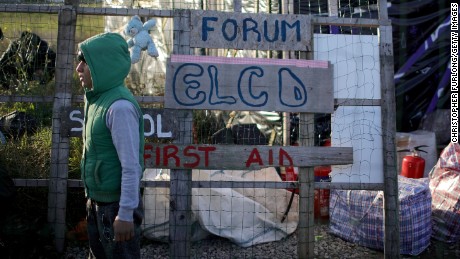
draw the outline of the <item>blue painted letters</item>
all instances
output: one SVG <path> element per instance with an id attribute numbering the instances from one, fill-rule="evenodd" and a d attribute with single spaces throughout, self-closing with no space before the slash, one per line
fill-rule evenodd
<path id="1" fill-rule="evenodd" d="M 225 65 L 220 65 L 208 63 L 181 63 L 173 73 L 171 88 L 173 101 L 181 106 L 192 107 L 206 106 L 206 107 L 218 109 L 223 105 L 237 109 L 244 107 L 263 108 L 270 104 L 277 103 L 285 107 L 302 107 L 306 105 L 307 101 L 307 82 L 303 82 L 302 78 L 305 80 L 304 76 L 299 76 L 295 73 L 302 73 L 302 70 L 293 70 L 288 67 L 281 66 L 277 68 L 270 66 L 248 65 L 239 65 L 230 67 Z M 271 72 L 264 72 L 267 68 Z"/>
<path id="2" fill-rule="evenodd" d="M 238 93 L 243 103 L 250 106 L 257 107 L 261 107 L 267 104 L 268 96 L 267 92 L 263 91 L 257 96 L 254 95 L 252 89 L 253 78 L 254 76 L 261 77 L 264 75 L 264 72 L 260 67 L 252 66 L 248 68 L 245 68 L 240 74 L 240 76 L 238 82 Z M 250 74 L 247 79 L 247 86 L 248 92 L 250 96 L 252 99 L 247 101 L 243 94 L 242 88 L 242 84 L 243 78 L 248 73 Z M 261 103 L 257 104 L 257 100 L 262 98 L 262 95 L 264 98 Z"/>
<path id="3" fill-rule="evenodd" d="M 259 23 L 258 21 L 252 18 L 245 18 L 241 20 L 237 20 L 232 18 L 227 18 L 220 22 L 218 17 L 203 16 L 202 18 L 201 33 L 201 40 L 205 42 L 211 38 L 213 34 L 220 32 L 222 35 L 214 35 L 219 38 L 223 36 L 223 39 L 229 42 L 237 41 L 241 40 L 245 42 L 250 41 L 263 42 L 261 41 L 274 42 L 279 41 L 286 42 L 289 35 L 295 34 L 295 39 L 297 42 L 301 42 L 301 24 L 299 20 L 296 20 L 291 23 L 285 20 L 274 19 L 269 21 L 264 20 Z M 220 24 L 221 28 L 214 28 L 219 26 Z"/>

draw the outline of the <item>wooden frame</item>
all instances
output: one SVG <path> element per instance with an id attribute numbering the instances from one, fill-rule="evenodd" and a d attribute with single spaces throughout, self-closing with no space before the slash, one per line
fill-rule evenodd
<path id="1" fill-rule="evenodd" d="M 16 184 L 23 186 L 49 186 L 49 198 L 48 221 L 53 223 L 57 250 L 62 251 L 64 247 L 67 188 L 81 186 L 80 182 L 67 179 L 69 148 L 69 136 L 61 134 L 62 118 L 58 115 L 62 109 L 70 107 L 72 102 L 82 102 L 81 96 L 72 96 L 67 78 L 72 78 L 73 67 L 65 61 L 73 50 L 77 14 L 94 15 L 130 16 L 136 14 L 141 16 L 174 17 L 174 54 L 192 54 L 190 39 L 190 12 L 186 10 L 163 10 L 116 8 L 98 8 L 78 7 L 78 1 L 67 1 L 61 6 L 51 6 L 0 4 L 0 12 L 51 13 L 59 13 L 58 48 L 58 56 L 57 63 L 60 68 L 56 73 L 56 96 L 0 96 L 0 102 L 53 102 L 53 129 L 51 163 L 51 174 L 49 180 L 15 179 Z M 385 182 L 383 186 L 379 184 L 348 184 L 314 183 L 313 169 L 301 168 L 298 183 L 282 183 L 264 184 L 264 188 L 291 188 L 300 184 L 300 194 L 307 202 L 300 203 L 300 224 L 298 252 L 300 258 L 312 257 L 314 241 L 312 228 L 313 216 L 313 192 L 315 188 L 332 188 L 349 189 L 384 190 L 385 214 L 385 258 L 399 258 L 399 205 L 396 166 L 396 154 L 394 142 L 395 125 L 393 116 L 395 112 L 391 26 L 386 9 L 386 0 L 379 2 L 380 19 L 369 19 L 326 17 L 311 17 L 311 25 L 331 25 L 361 27 L 372 27 L 380 29 L 381 100 L 365 100 L 357 99 L 335 100 L 335 104 L 346 105 L 376 105 L 382 107 L 382 123 Z M 171 201 L 177 205 L 170 213 L 171 232 L 176 242 L 171 244 L 171 258 L 190 255 L 190 233 L 189 228 L 191 187 L 212 187 L 213 183 L 193 182 L 188 169 L 174 169 L 171 180 Z M 178 111 L 179 116 L 190 123 L 181 126 L 182 135 L 177 140 L 182 144 L 189 144 L 191 128 L 191 116 L 189 111 Z M 163 97 L 137 97 L 146 102 L 164 102 Z M 301 134 L 308 136 L 312 133 L 312 128 L 303 128 Z M 240 183 L 241 186 L 254 187 L 258 183 Z M 155 183 L 153 186 L 166 186 L 166 183 Z M 313 145 L 307 141 L 302 145 L 309 146 Z M 143 186 L 152 186 L 148 181 Z M 308 119 L 308 115 L 304 115 L 303 119 Z M 241 10 L 241 5 L 237 5 Z"/>

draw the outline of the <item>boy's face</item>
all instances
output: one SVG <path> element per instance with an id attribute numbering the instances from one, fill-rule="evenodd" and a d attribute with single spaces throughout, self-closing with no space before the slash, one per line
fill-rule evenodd
<path id="1" fill-rule="evenodd" d="M 91 72 L 90 74 L 89 66 L 87 65 L 83 55 L 81 51 L 79 51 L 77 55 L 77 65 L 76 70 L 78 74 L 81 85 L 88 90 L 91 90 L 93 86 L 92 83 Z"/>

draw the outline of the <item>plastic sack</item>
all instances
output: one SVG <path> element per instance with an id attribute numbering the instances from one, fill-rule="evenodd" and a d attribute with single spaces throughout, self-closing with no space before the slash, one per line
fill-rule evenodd
<path id="1" fill-rule="evenodd" d="M 148 239 L 163 242 L 169 242 L 169 219 L 170 189 L 167 187 L 146 187 L 143 194 L 144 210 L 144 218 L 142 226 L 143 232 L 143 236 Z M 170 169 L 147 169 L 144 175 L 144 180 L 155 181 L 170 181 Z M 192 226 L 191 241 L 197 241 L 206 238 L 209 234 L 201 228 L 196 217 L 195 213 L 192 212 L 192 217 L 191 222 Z"/>
<path id="2" fill-rule="evenodd" d="M 384 246 L 383 191 L 349 190 L 331 190 L 330 205 L 330 229 L 331 233 L 340 237 L 345 240 L 367 247 L 379 250 L 383 250 Z M 400 207 L 399 211 L 400 233 L 400 254 L 417 255 L 423 252 L 430 244 L 430 240 L 432 231 L 431 214 L 431 196 L 428 184 L 428 178 L 415 179 L 398 176 L 398 182 Z"/>
<path id="3" fill-rule="evenodd" d="M 192 211 L 191 226 L 191 241 L 197 241 L 203 239 L 212 234 L 227 239 L 241 247 L 247 247 L 263 243 L 281 240 L 291 234 L 297 229 L 299 216 L 298 207 L 298 195 L 283 189 L 261 188 L 192 188 L 191 207 Z M 144 191 L 144 200 L 145 216 L 143 226 L 143 233 L 146 238 L 158 241 L 169 242 L 169 188 L 163 187 L 146 187 Z M 239 181 L 281 181 L 275 168 L 271 167 L 259 170 L 192 170 L 193 181 L 216 181 L 220 182 Z M 169 169 L 150 169 L 144 176 L 144 180 L 163 181 L 169 180 Z M 288 205 L 292 196 L 291 206 Z M 285 213 L 289 207 L 289 213 Z"/>
<path id="4" fill-rule="evenodd" d="M 453 242 L 460 241 L 460 165 L 459 161 L 460 155 L 460 144 L 450 143 L 443 151 L 436 165 L 435 165 L 430 173 L 430 183 L 429 185 L 433 200 L 432 205 L 433 231 L 433 238 L 446 242 Z"/>

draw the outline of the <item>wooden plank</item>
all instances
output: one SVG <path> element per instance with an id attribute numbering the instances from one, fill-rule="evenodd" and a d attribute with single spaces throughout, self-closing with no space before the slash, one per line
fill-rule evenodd
<path id="1" fill-rule="evenodd" d="M 41 5 L 31 4 L 7 4 L 4 3 L 0 4 L 0 12 L 4 12 L 23 13 L 43 13 L 56 14 L 60 12 L 62 10 L 63 6 L 50 5 L 45 5 L 39 4 Z"/>
<path id="2" fill-rule="evenodd" d="M 97 15 L 120 16 L 131 16 L 138 15 L 142 17 L 161 17 L 168 18 L 173 16 L 173 10 L 169 10 L 151 9 L 143 8 L 139 9 L 135 8 L 121 8 L 99 7 L 78 7 L 76 10 L 77 14 L 88 15 Z M 28 13 L 41 13 L 56 14 L 63 10 L 69 6 L 64 5 L 24 4 L 19 5 L 17 4 L 8 4 L 2 3 L 0 6 L 0 12 Z"/>
<path id="3" fill-rule="evenodd" d="M 312 168 L 300 167 L 298 176 L 299 188 L 299 215 L 298 238 L 298 258 L 314 258 L 314 244 L 315 240 L 314 233 L 314 188 L 315 184 L 314 177 L 314 169 Z M 314 125 L 314 114 L 300 113 L 300 121 L 305 122 L 300 125 L 299 130 L 300 133 L 299 138 L 300 145 L 304 148 L 321 148 L 319 147 L 314 147 L 314 136 L 315 132 Z M 327 156 L 328 158 L 332 157 Z M 336 157 L 342 156 L 340 155 Z"/>
<path id="4" fill-rule="evenodd" d="M 380 21 L 384 21 L 388 19 L 388 1 L 386 0 L 380 0 L 378 1 L 379 19 Z M 381 24 L 384 25 L 392 25 L 390 24 Z"/>
<path id="5" fill-rule="evenodd" d="M 192 55 L 194 51 L 190 47 L 190 30 L 191 32 L 190 23 L 190 10 L 174 10 L 174 29 L 173 54 Z M 182 25 L 177 25 L 180 23 Z"/>
<path id="6" fill-rule="evenodd" d="M 26 96 L 12 95 L 6 96 L 8 95 L 0 95 L 0 103 L 22 102 L 44 103 L 49 103 L 54 101 L 54 97 L 52 96 Z"/>
<path id="7" fill-rule="evenodd" d="M 49 179 L 26 179 L 14 178 L 13 181 L 15 186 L 18 187 L 49 187 L 50 182 Z"/>
<path id="8" fill-rule="evenodd" d="M 17 102 L 25 102 L 42 103 L 46 103 L 53 102 L 54 100 L 54 96 L 30 96 L 10 95 L 0 95 L 0 103 Z M 162 96 L 135 96 L 136 100 L 140 103 L 164 103 L 164 97 Z M 73 95 L 72 98 L 72 103 L 83 103 L 84 99 L 83 95 Z"/>
<path id="9" fill-rule="evenodd" d="M 80 7 L 76 10 L 79 14 L 90 15 L 96 15 L 119 16 L 131 16 L 138 15 L 141 17 L 154 17 L 173 18 L 174 10 L 155 9 L 143 8 L 100 8 L 84 7 Z"/>
<path id="10" fill-rule="evenodd" d="M 263 181 L 257 182 L 253 182 L 231 181 L 227 182 L 199 181 L 192 181 L 192 188 L 258 188 L 281 189 L 292 189 L 299 188 L 300 184 L 299 182 L 284 181 L 282 182 L 267 182 Z M 378 183 L 374 184 L 362 183 L 361 184 L 355 183 L 343 183 L 321 182 L 314 182 L 314 189 L 330 189 L 353 190 L 383 190 L 383 184 Z M 144 183 L 147 185 L 147 182 Z"/>
<path id="11" fill-rule="evenodd" d="M 311 39 L 307 36 L 311 34 L 310 27 L 305 25 L 310 23 L 311 16 L 307 15 L 256 14 L 231 12 L 207 11 L 203 10 L 193 10 L 191 13 L 191 27 L 192 25 L 190 44 L 191 47 L 240 49 L 267 50 L 294 50 L 307 51 L 311 50 Z"/>
<path id="12" fill-rule="evenodd" d="M 144 114 L 144 133 L 145 137 L 154 137 L 160 139 L 172 139 L 179 134 L 177 132 L 180 127 L 180 122 L 176 116 L 177 110 L 165 109 L 143 108 L 142 110 Z M 67 107 L 61 110 L 61 134 L 70 137 L 81 137 L 83 126 L 83 108 Z"/>
<path id="13" fill-rule="evenodd" d="M 136 100 L 140 103 L 152 103 L 150 104 L 157 103 L 164 103 L 164 97 L 162 96 L 135 96 Z M 75 103 L 82 103 L 84 102 L 84 98 L 83 95 L 74 95 L 72 98 L 72 102 Z"/>
<path id="14" fill-rule="evenodd" d="M 164 103 L 164 96 L 135 96 L 136 100 L 141 103 Z"/>
<path id="15" fill-rule="evenodd" d="M 181 109 L 242 110 L 257 111 L 261 110 L 272 111 L 325 113 L 332 113 L 334 103 L 333 98 L 332 67 L 326 61 L 300 61 L 254 58 L 233 58 L 172 56 L 168 63 L 167 76 L 165 88 L 165 108 Z"/>
<path id="16" fill-rule="evenodd" d="M 9 95 L 11 96 L 4 95 L 0 95 L 0 103 L 23 102 L 42 103 L 46 103 L 53 102 L 53 96 L 27 96 Z M 334 98 L 334 106 L 381 106 L 381 99 L 352 99 Z M 164 96 L 135 96 L 136 100 L 140 103 L 146 104 L 151 103 L 164 103 Z M 72 103 L 84 103 L 83 95 L 73 95 L 72 98 Z"/>
<path id="17" fill-rule="evenodd" d="M 309 167 L 320 165 L 337 165 L 349 164 L 353 163 L 352 147 L 308 147 L 286 146 L 222 145 L 197 145 L 165 144 L 147 143 L 144 151 L 145 165 L 148 168 L 196 169 L 258 169 L 268 167 L 288 166 Z"/>
<path id="18" fill-rule="evenodd" d="M 140 9 L 124 8 L 80 7 L 76 10 L 78 14 L 87 15 L 99 15 L 122 16 L 131 16 L 136 15 L 148 17 L 163 17 L 167 18 L 173 16 L 174 10 L 159 10 L 144 8 Z M 331 25 L 340 26 L 363 27 L 367 27 L 376 28 L 380 26 L 386 26 L 391 25 L 391 21 L 387 19 L 382 19 L 352 18 L 326 17 L 311 17 L 311 23 L 314 25 Z M 0 6 L 0 12 L 29 13 L 57 13 L 66 6 L 47 5 L 23 4 L 19 5 L 15 4 L 8 4 L 2 3 Z"/>
<path id="19" fill-rule="evenodd" d="M 241 13 L 242 9 L 242 1 L 240 0 L 233 0 L 234 12 L 236 12 Z"/>
<path id="20" fill-rule="evenodd" d="M 170 190 L 169 236 L 170 244 L 169 248 L 170 254 L 170 258 L 191 258 L 191 238 L 192 216 L 191 207 L 192 189 L 191 185 L 192 181 L 192 174 L 190 169 L 179 170 L 172 168 L 170 176 L 171 185 Z M 189 44 L 190 34 L 190 10 L 175 10 L 174 14 L 173 49 L 173 54 L 181 54 L 190 55 L 192 51 Z M 188 144 L 192 143 L 192 128 L 193 118 L 192 111 L 178 110 L 178 114 L 181 122 L 180 134 L 174 143 Z"/>
<path id="21" fill-rule="evenodd" d="M 56 250 L 63 253 L 65 242 L 65 232 L 67 228 L 65 220 L 66 216 L 67 192 L 68 164 L 69 153 L 70 147 L 69 142 L 69 138 L 60 134 L 60 129 L 61 123 L 60 112 L 63 107 L 67 107 L 71 105 L 72 93 L 72 82 L 67 79 L 74 77 L 74 64 L 68 61 L 74 59 L 75 33 L 77 17 L 74 7 L 67 5 L 59 11 L 58 24 L 58 29 L 57 52 L 56 67 L 60 68 L 56 70 L 55 79 L 55 93 L 53 106 L 52 125 L 52 142 L 51 155 L 50 180 L 48 198 L 48 222 L 53 226 Z"/>
<path id="22" fill-rule="evenodd" d="M 385 233 L 384 248 L 385 258 L 400 258 L 400 235 L 399 212 L 399 200 L 398 177 L 396 162 L 396 146 L 395 142 L 396 128 L 395 116 L 396 112 L 394 78 L 394 72 L 392 34 L 392 26 L 380 26 L 380 47 L 379 51 L 381 78 L 381 89 L 382 103 L 381 107 L 382 111 L 382 126 L 383 152 L 384 192 L 384 229 Z M 380 14 L 385 16 L 386 12 Z"/>
<path id="23" fill-rule="evenodd" d="M 192 188 L 256 188 L 279 189 L 292 189 L 299 188 L 299 183 L 295 181 L 283 181 L 279 182 L 265 181 L 247 182 L 249 181 L 227 181 L 223 182 L 219 181 L 193 181 L 191 184 Z M 315 182 L 314 189 L 330 189 L 353 190 L 383 190 L 385 184 L 377 183 L 373 184 L 365 183 L 349 183 Z M 14 178 L 13 180 L 16 187 L 49 187 L 49 179 L 26 179 Z M 168 188 L 170 187 L 170 181 L 160 181 L 142 180 L 140 185 L 142 188 L 149 187 L 153 188 L 157 187 Z M 67 179 L 67 186 L 70 188 L 83 188 L 84 186 L 83 182 L 78 179 Z"/>
<path id="24" fill-rule="evenodd" d="M 377 20 L 378 19 L 356 18 L 350 18 L 328 17 L 320 17 L 314 16 L 316 17 L 312 17 L 312 22 L 314 25 L 318 25 L 341 26 L 346 26 L 360 28 L 360 27 L 373 28 L 377 28 L 380 26 L 386 26 L 391 24 L 390 20 L 385 19 Z"/>
<path id="25" fill-rule="evenodd" d="M 384 184 L 380 183 L 360 183 L 340 182 L 315 182 L 315 189 L 329 189 L 350 190 L 383 190 L 384 188 Z"/>
<path id="26" fill-rule="evenodd" d="M 276 182 L 254 181 L 192 181 L 192 188 L 256 188 L 279 189 L 294 189 L 298 187 L 298 182 L 287 182 L 282 181 Z"/>
<path id="27" fill-rule="evenodd" d="M 379 99 L 352 99 L 346 98 L 348 99 L 341 98 L 337 98 L 335 99 L 334 100 L 335 106 L 380 106 L 381 104 L 381 100 Z"/>
<path id="28" fill-rule="evenodd" d="M 53 96 L 27 96 L 9 95 L 11 96 L 4 95 L 0 95 L 0 103 L 22 102 L 41 103 L 49 103 L 54 101 Z M 336 98 L 334 101 L 334 106 L 380 106 L 382 100 L 370 99 L 349 99 Z M 140 103 L 164 103 L 164 96 L 136 96 L 137 101 Z M 72 98 L 72 103 L 83 103 L 84 101 L 82 95 L 73 95 Z"/>
<path id="29" fill-rule="evenodd" d="M 338 4 L 338 0 L 328 0 L 328 13 L 330 17 L 338 17 L 338 8 L 339 10 Z"/>

